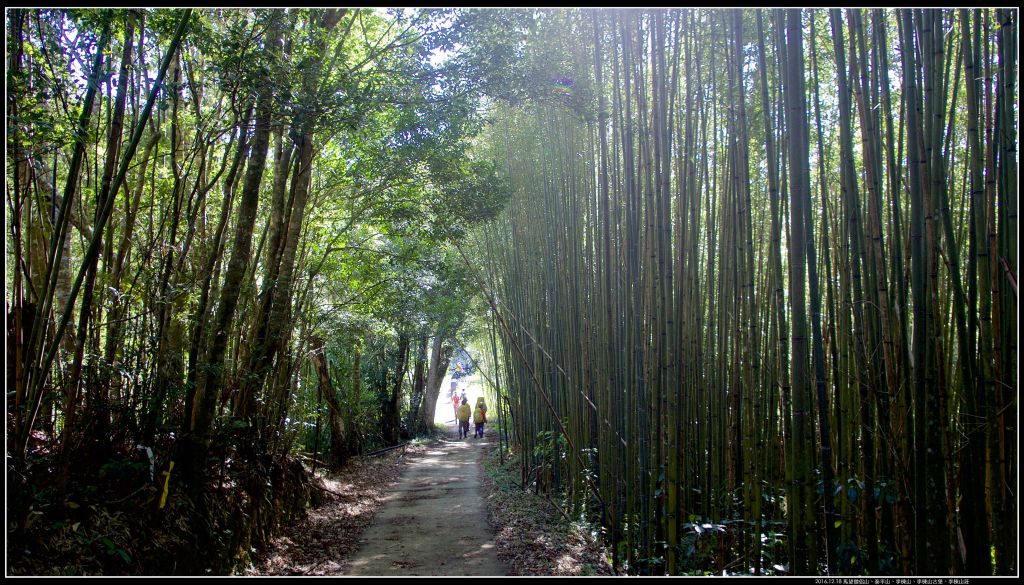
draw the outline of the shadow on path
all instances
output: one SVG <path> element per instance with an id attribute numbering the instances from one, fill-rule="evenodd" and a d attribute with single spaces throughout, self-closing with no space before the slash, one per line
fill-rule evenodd
<path id="1" fill-rule="evenodd" d="M 343 565 L 342 575 L 507 575 L 509 570 L 498 560 L 493 533 L 487 522 L 487 512 L 480 477 L 483 472 L 480 461 L 490 439 L 458 439 L 454 425 L 449 425 L 447 439 L 443 439 L 424 454 L 406 463 L 407 468 L 375 518 L 360 539 L 360 547 Z"/>

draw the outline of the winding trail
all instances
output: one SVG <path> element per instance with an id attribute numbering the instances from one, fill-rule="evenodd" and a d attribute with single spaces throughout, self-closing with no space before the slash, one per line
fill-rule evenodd
<path id="1" fill-rule="evenodd" d="M 405 463 L 408 467 L 369 527 L 363 533 L 358 551 L 342 564 L 342 575 L 508 575 L 508 569 L 497 557 L 493 533 L 487 521 L 487 511 L 480 479 L 483 470 L 479 462 L 491 438 L 458 440 L 454 425 L 449 425 L 448 436 L 424 454 Z"/>

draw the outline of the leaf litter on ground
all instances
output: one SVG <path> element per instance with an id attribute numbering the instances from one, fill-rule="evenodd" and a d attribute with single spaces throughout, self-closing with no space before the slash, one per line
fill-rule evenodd
<path id="1" fill-rule="evenodd" d="M 519 471 L 516 457 L 506 457 L 504 464 L 500 463 L 497 436 L 490 437 L 493 448 L 485 457 L 484 487 L 489 511 L 489 522 L 495 530 L 496 545 L 499 557 L 512 571 L 512 575 L 533 576 L 551 576 L 616 575 L 607 559 L 611 557 L 589 528 L 581 523 L 569 521 L 551 499 L 521 488 L 517 482 Z"/>
<path id="2" fill-rule="evenodd" d="M 361 535 L 370 524 L 403 471 L 401 454 L 390 454 L 376 459 L 354 459 L 336 474 L 324 475 L 318 472 L 316 480 L 325 495 L 325 504 L 307 511 L 306 518 L 284 528 L 265 553 L 240 574 L 248 576 L 265 575 L 338 575 L 344 571 L 346 561 L 358 548 Z M 519 472 L 513 459 L 499 465 L 496 436 L 491 435 L 491 442 L 494 446 L 484 457 L 483 487 L 488 508 L 488 522 L 495 532 L 495 542 L 499 557 L 515 576 L 531 576 L 614 575 L 607 552 L 586 525 L 568 521 L 549 499 L 518 487 L 514 482 Z M 426 445 L 409 445 L 405 456 L 418 454 L 430 448 Z"/>
<path id="3" fill-rule="evenodd" d="M 241 573 L 246 576 L 269 575 L 338 575 L 343 569 L 343 561 L 358 549 L 360 536 L 373 519 L 391 489 L 397 482 L 403 470 L 403 451 L 396 451 L 377 458 L 354 458 L 337 473 L 327 474 L 318 473 L 314 481 L 324 494 L 325 502 L 320 506 L 307 510 L 306 517 L 285 527 L 280 535 L 273 539 L 267 551 Z M 413 444 L 404 449 L 404 456 L 410 456 L 426 450 L 426 446 Z"/>

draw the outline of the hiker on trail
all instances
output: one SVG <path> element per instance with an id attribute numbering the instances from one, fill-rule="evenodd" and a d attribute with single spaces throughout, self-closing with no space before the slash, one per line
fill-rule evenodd
<path id="1" fill-rule="evenodd" d="M 452 393 L 451 399 L 453 406 L 454 411 L 456 418 L 458 415 L 458 410 L 460 402 L 460 399 L 457 393 Z"/>
<path id="2" fill-rule="evenodd" d="M 486 422 L 486 416 L 487 408 L 483 397 L 479 397 L 477 400 L 474 412 L 475 434 L 475 438 L 483 438 L 484 434 L 484 425 Z"/>
<path id="3" fill-rule="evenodd" d="M 468 437 L 471 409 L 467 401 L 462 401 L 462 402 L 457 411 L 457 415 L 460 439 L 463 439 Z"/>

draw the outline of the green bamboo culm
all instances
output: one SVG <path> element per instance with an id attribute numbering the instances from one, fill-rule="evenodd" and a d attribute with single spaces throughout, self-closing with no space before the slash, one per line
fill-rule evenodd
<path id="1" fill-rule="evenodd" d="M 1015 95 L 994 55 L 1016 64 L 1010 36 L 1016 13 L 991 10 L 674 10 L 537 12 L 523 67 L 557 63 L 561 79 L 572 79 L 571 92 L 528 86 L 523 103 L 496 103 L 493 154 L 504 166 L 515 195 L 476 250 L 494 270 L 495 307 L 513 327 L 498 336 L 508 386 L 526 486 L 564 498 L 565 505 L 604 525 L 613 565 L 634 574 L 772 573 L 854 575 L 899 574 L 999 574 L 1009 527 L 994 516 L 1012 501 L 995 488 L 1010 468 L 1012 425 L 999 411 L 1014 384 L 998 373 L 1010 359 L 1003 312 L 1012 313 L 1013 263 L 993 265 L 1015 215 L 993 216 L 1007 176 L 1006 101 Z M 557 418 L 588 459 L 550 465 Z M 601 511 L 581 507 L 571 474 L 592 476 L 605 504 Z M 535 403 L 531 369 L 551 393 L 554 410 Z M 955 456 L 960 448 L 976 454 L 970 462 Z M 980 558 L 991 548 L 995 564 Z M 985 23 L 1006 25 L 985 33 Z"/>

